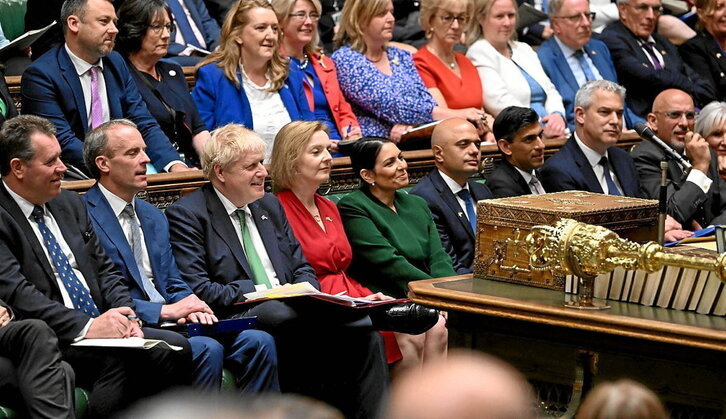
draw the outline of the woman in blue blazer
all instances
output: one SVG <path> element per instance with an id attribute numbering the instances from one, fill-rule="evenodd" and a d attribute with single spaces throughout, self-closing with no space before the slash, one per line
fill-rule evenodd
<path id="1" fill-rule="evenodd" d="M 227 16 L 222 28 L 219 48 L 200 63 L 192 95 L 202 118 L 210 130 L 229 123 L 240 123 L 260 134 L 267 144 L 266 157 L 270 154 L 275 135 L 288 122 L 296 120 L 313 120 L 314 116 L 308 107 L 299 70 L 288 66 L 288 62 L 279 54 L 279 28 L 276 16 L 269 2 L 265 0 L 241 0 Z"/>

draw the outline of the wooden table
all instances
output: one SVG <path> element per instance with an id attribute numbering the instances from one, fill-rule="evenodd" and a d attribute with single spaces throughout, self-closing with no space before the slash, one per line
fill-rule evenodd
<path id="1" fill-rule="evenodd" d="M 657 392 L 667 404 L 674 417 L 720 417 L 726 413 L 726 318 L 627 303 L 610 301 L 612 309 L 601 311 L 585 311 L 563 308 L 562 303 L 567 296 L 562 292 L 482 279 L 474 279 L 471 275 L 411 282 L 409 295 L 414 301 L 449 311 L 450 343 L 452 347 L 476 348 L 491 353 L 515 365 L 533 382 L 548 414 L 573 414 L 584 392 L 597 382 L 629 377 L 641 382 Z"/>

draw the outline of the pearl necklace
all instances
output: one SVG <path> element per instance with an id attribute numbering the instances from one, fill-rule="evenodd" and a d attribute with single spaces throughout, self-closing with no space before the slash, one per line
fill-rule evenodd
<path id="1" fill-rule="evenodd" d="M 308 65 L 309 61 L 308 55 L 306 54 L 304 54 L 304 58 L 298 66 L 300 70 L 304 70 Z"/>

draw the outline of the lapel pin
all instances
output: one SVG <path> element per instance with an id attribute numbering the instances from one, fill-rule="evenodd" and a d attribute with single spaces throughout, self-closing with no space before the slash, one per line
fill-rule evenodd
<path id="1" fill-rule="evenodd" d="M 175 70 L 170 70 L 169 73 L 170 76 L 173 77 L 177 75 L 175 74 L 177 74 Z"/>
<path id="2" fill-rule="evenodd" d="M 660 51 L 662 55 L 666 55 L 668 53 L 664 50 L 662 50 Z"/>
<path id="3" fill-rule="evenodd" d="M 596 55 L 597 53 L 597 51 L 593 50 L 591 51 L 591 55 Z"/>
<path id="4" fill-rule="evenodd" d="M 325 217 L 326 221 L 332 222 L 333 220 L 329 217 Z"/>
<path id="5" fill-rule="evenodd" d="M 261 218 L 263 220 L 268 220 L 268 217 L 265 215 L 261 215 L 260 219 Z"/>
<path id="6" fill-rule="evenodd" d="M 391 61 L 392 64 L 398 66 L 400 63 L 398 57 L 394 57 Z"/>
<path id="7" fill-rule="evenodd" d="M 460 217 L 463 217 L 463 212 L 459 212 L 456 214 Z"/>
<path id="8" fill-rule="evenodd" d="M 716 58 L 721 58 L 722 54 L 721 53 L 717 53 L 716 56 Z"/>

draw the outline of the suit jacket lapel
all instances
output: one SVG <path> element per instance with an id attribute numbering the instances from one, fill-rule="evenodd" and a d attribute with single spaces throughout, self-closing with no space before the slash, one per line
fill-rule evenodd
<path id="1" fill-rule="evenodd" d="M 566 58 L 563 53 L 557 42 L 553 39 L 553 48 L 551 48 L 553 53 L 555 62 L 563 64 L 564 65 L 558 65 L 558 67 L 568 85 L 576 92 L 580 88 L 575 77 L 571 70 Z"/>
<path id="2" fill-rule="evenodd" d="M 59 66 L 63 77 L 71 88 L 76 106 L 80 114 L 82 125 L 85 129 L 89 126 L 88 121 L 88 111 L 86 108 L 83 92 L 79 77 L 64 47 L 60 47 L 58 55 Z"/>
<path id="3" fill-rule="evenodd" d="M 633 179 L 624 175 L 630 172 L 630 170 L 626 160 L 622 159 L 619 153 L 608 153 L 609 159 L 610 160 L 615 174 L 619 181 L 620 185 L 623 190 L 623 195 L 632 197 L 637 196 L 637 190 L 635 190 L 633 183 Z"/>
<path id="4" fill-rule="evenodd" d="M 203 186 L 206 198 L 207 206 L 213 230 L 227 244 L 235 258 L 250 279 L 253 277 L 252 272 L 246 259 L 240 238 L 236 236 L 236 231 L 222 203 L 210 184 Z"/>
<path id="5" fill-rule="evenodd" d="M 2 194 L 0 194 L 0 204 L 16 221 L 23 232 L 26 238 L 30 243 L 32 249 L 39 263 L 42 267 L 51 283 L 57 290 L 55 277 L 49 260 L 45 253 L 43 246 L 38 240 L 36 235 L 30 224 L 30 221 L 25 217 L 20 208 L 7 191 L 4 185 L 0 181 L 0 187 L 2 190 Z"/>
<path id="6" fill-rule="evenodd" d="M 471 231 L 471 227 L 467 218 L 453 193 L 439 173 L 438 170 L 434 170 L 431 175 L 432 183 L 439 193 L 443 200 L 450 209 L 457 217 L 469 235 L 473 238 L 473 232 Z"/>
<path id="7" fill-rule="evenodd" d="M 503 167 L 505 167 L 510 177 L 514 180 L 521 190 L 521 194 L 525 195 L 527 194 L 531 194 L 531 190 L 529 185 L 523 177 L 509 161 L 503 158 Z"/>
<path id="8" fill-rule="evenodd" d="M 123 116 L 124 115 L 119 98 L 123 96 L 121 93 L 123 90 L 121 86 L 117 70 L 107 57 L 103 58 L 104 63 L 103 72 L 105 83 L 107 100 L 109 107 L 109 114 L 111 119 Z"/>
<path id="9" fill-rule="evenodd" d="M 137 200 L 136 213 L 138 218 L 143 232 L 146 248 L 151 266 L 152 272 L 155 278 L 159 278 L 160 266 L 157 265 L 161 259 L 161 250 L 166 246 L 162 243 L 157 245 L 156 241 L 159 236 L 157 232 L 160 226 L 154 223 L 150 213 L 142 208 L 144 206 L 139 205 Z M 136 200 L 139 198 L 133 198 Z M 158 284 L 158 280 L 155 284 Z"/>
<path id="10" fill-rule="evenodd" d="M 573 135 L 569 141 L 566 144 L 572 154 L 581 174 L 582 174 L 584 182 L 592 192 L 600 193 L 604 193 L 600 184 L 591 166 L 584 153 L 580 148 Z"/>
<path id="11" fill-rule="evenodd" d="M 597 69 L 603 79 L 610 80 L 617 80 L 616 74 L 611 74 L 610 69 L 610 65 L 602 54 L 598 53 L 596 49 L 592 47 L 592 43 L 588 42 L 584 47 L 585 50 L 588 55 Z"/>
<path id="12" fill-rule="evenodd" d="M 263 208 L 259 205 L 258 201 L 248 204 L 254 221 L 271 262 L 280 283 L 284 283 L 285 271 L 282 267 L 281 255 L 278 245 L 277 247 L 278 240 L 274 225 L 271 221 L 270 214 Z"/>

